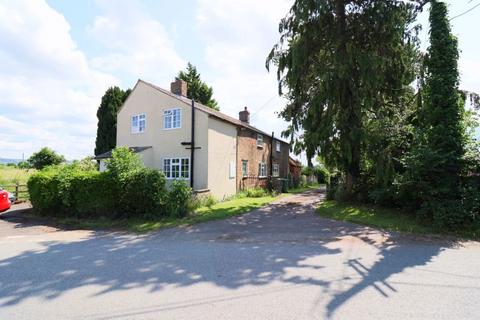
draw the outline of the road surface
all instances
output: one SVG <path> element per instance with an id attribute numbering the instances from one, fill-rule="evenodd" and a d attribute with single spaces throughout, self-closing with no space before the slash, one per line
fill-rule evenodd
<path id="1" fill-rule="evenodd" d="M 103 231 L 61 230 L 20 218 L 21 214 L 9 213 L 0 220 L 0 319 L 223 319 L 478 319 L 480 315 L 480 244 L 476 242 L 461 243 L 403 236 L 352 224 L 332 221 L 315 216 L 314 206 L 324 195 L 316 191 L 284 198 L 269 206 L 239 217 L 192 226 L 164 230 L 145 235 Z"/>

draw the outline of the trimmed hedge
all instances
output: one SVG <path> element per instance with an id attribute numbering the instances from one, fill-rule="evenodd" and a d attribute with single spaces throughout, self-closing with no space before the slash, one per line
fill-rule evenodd
<path id="1" fill-rule="evenodd" d="M 126 150 L 119 149 L 111 166 L 112 170 L 100 172 L 74 164 L 49 167 L 32 175 L 27 183 L 33 207 L 41 214 L 51 216 L 60 216 L 81 218 L 95 216 L 103 216 L 109 218 L 129 218 L 133 217 L 150 218 L 165 216 L 182 217 L 189 213 L 192 201 L 192 190 L 182 181 L 174 181 L 171 186 L 170 191 L 167 190 L 165 177 L 160 171 L 144 167 L 138 164 Z"/>

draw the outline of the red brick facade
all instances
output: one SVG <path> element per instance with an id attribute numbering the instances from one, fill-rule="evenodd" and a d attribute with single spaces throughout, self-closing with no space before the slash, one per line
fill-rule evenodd
<path id="1" fill-rule="evenodd" d="M 257 132 L 247 128 L 239 127 L 237 137 L 237 190 L 242 190 L 247 188 L 260 187 L 265 187 L 267 183 L 268 178 L 272 173 L 272 167 L 271 162 L 279 165 L 279 174 L 278 178 L 287 178 L 289 153 L 289 144 L 274 138 L 273 146 L 271 142 L 271 136 L 263 135 L 263 146 L 257 146 Z M 259 177 L 259 163 L 265 163 L 265 177 Z M 247 177 L 243 173 L 243 161 L 247 162 Z M 280 143 L 280 151 L 277 152 L 276 143 Z M 273 148 L 272 161 L 270 157 Z"/>

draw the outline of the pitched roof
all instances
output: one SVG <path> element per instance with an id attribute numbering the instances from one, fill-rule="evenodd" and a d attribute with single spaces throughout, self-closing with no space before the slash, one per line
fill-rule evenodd
<path id="1" fill-rule="evenodd" d="M 145 150 L 152 148 L 152 146 L 135 146 L 133 147 L 129 147 L 130 151 L 134 152 L 135 153 L 139 153 Z M 112 157 L 112 150 L 106 152 L 96 156 L 92 159 L 97 160 L 98 160 L 110 158 Z"/>
<path id="2" fill-rule="evenodd" d="M 271 136 L 271 134 L 261 130 L 247 123 L 243 122 L 238 119 L 229 116 L 204 105 L 200 103 L 195 101 L 194 105 L 196 109 L 204 112 L 210 115 L 235 125 L 246 128 L 259 133 L 266 136 Z M 169 91 L 150 83 L 140 79 L 138 81 L 155 89 L 169 96 L 181 101 L 186 104 L 190 106 L 192 100 L 183 96 L 177 95 Z M 284 143 L 289 144 L 289 143 L 277 137 L 273 138 Z"/>

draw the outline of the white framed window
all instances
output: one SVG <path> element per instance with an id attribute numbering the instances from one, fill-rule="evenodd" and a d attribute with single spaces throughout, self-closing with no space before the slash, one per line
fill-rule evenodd
<path id="1" fill-rule="evenodd" d="M 163 158 L 163 171 L 166 179 L 190 179 L 190 158 Z"/>
<path id="2" fill-rule="evenodd" d="M 280 152 L 281 150 L 281 145 L 279 141 L 276 141 L 275 146 L 276 152 Z"/>
<path id="3" fill-rule="evenodd" d="M 247 177 L 248 175 L 248 161 L 246 160 L 242 160 L 242 177 Z"/>
<path id="4" fill-rule="evenodd" d="M 146 128 L 146 114 L 140 114 L 136 115 L 132 115 L 131 120 L 131 133 L 138 134 L 136 133 L 141 133 L 145 132 Z"/>
<path id="5" fill-rule="evenodd" d="M 163 114 L 164 122 L 164 129 L 167 130 L 181 128 L 181 110 L 182 109 L 179 108 L 175 109 L 169 109 L 164 111 L 164 116 Z"/>
<path id="6" fill-rule="evenodd" d="M 236 165 L 235 161 L 230 161 L 229 168 L 229 177 L 230 179 L 234 179 L 236 176 Z"/>
<path id="7" fill-rule="evenodd" d="M 261 134 L 257 134 L 257 147 L 263 147 L 263 135 Z"/>
<path id="8" fill-rule="evenodd" d="M 258 176 L 261 177 L 266 177 L 267 175 L 267 168 L 266 163 L 262 162 L 260 162 L 259 165 L 259 169 Z"/>
<path id="9" fill-rule="evenodd" d="M 279 164 L 275 163 L 274 162 L 272 169 L 272 176 L 275 177 L 279 177 L 280 173 L 279 172 Z"/>

